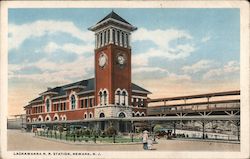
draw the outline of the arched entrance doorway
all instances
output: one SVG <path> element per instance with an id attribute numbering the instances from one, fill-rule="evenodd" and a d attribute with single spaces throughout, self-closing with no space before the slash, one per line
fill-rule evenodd
<path id="1" fill-rule="evenodd" d="M 126 125 L 125 121 L 119 121 L 119 131 L 121 132 L 125 132 L 126 130 Z M 121 118 L 125 118 L 126 116 L 124 112 L 120 112 L 122 113 L 119 113 L 118 117 Z"/>
<path id="2" fill-rule="evenodd" d="M 105 121 L 101 121 L 100 124 L 100 129 L 103 130 L 105 129 Z M 99 118 L 105 118 L 105 114 L 104 113 L 100 113 Z"/>

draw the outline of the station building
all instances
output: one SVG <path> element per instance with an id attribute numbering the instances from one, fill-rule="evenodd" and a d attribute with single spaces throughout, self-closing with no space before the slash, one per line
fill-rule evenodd
<path id="1" fill-rule="evenodd" d="M 149 91 L 131 82 L 131 54 L 132 54 L 130 37 L 132 32 L 138 28 L 136 28 L 113 11 L 89 29 L 95 33 L 95 48 L 94 52 L 95 74 L 95 78 L 80 80 L 80 81 L 50 88 L 43 92 L 35 99 L 29 102 L 24 108 L 26 112 L 27 127 L 29 131 L 34 127 L 47 126 L 52 127 L 58 123 L 65 124 L 83 124 L 83 121 L 89 121 L 84 123 L 91 127 L 99 128 L 103 130 L 111 125 L 110 119 L 129 118 L 134 117 L 147 116 L 147 102 Z M 111 122 L 120 131 L 129 131 L 132 126 L 127 123 L 117 121 Z M 99 118 L 101 122 L 96 122 Z"/>
<path id="2" fill-rule="evenodd" d="M 151 129 L 156 123 L 165 123 L 170 120 L 175 130 L 176 122 L 182 123 L 182 120 L 191 121 L 201 121 L 203 129 L 203 136 L 205 131 L 205 118 L 209 121 L 215 121 L 220 120 L 227 121 L 232 121 L 237 126 L 239 135 L 240 116 L 240 90 L 185 96 L 151 99 L 147 98 L 151 92 L 131 82 L 131 55 L 132 53 L 130 36 L 137 28 L 112 11 L 112 12 L 88 29 L 94 32 L 95 38 L 94 60 L 95 66 L 95 78 L 85 79 L 72 83 L 54 87 L 55 88 L 49 88 L 27 104 L 24 108 L 26 112 L 26 127 L 28 131 L 35 127 L 48 127 L 52 129 L 59 125 L 67 126 L 76 125 L 85 126 L 92 129 L 98 130 L 104 130 L 111 126 L 120 132 L 133 132 L 138 127 L 146 127 Z M 201 101 L 191 101 L 199 99 Z M 157 106 L 152 106 L 155 102 Z"/>

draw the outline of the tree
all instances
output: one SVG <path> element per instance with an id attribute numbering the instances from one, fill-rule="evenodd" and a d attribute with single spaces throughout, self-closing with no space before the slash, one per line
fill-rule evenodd
<path id="1" fill-rule="evenodd" d="M 115 128 L 111 126 L 112 127 L 108 127 L 105 131 L 105 134 L 110 137 L 112 137 L 112 136 L 117 134 L 117 132 Z"/>
<path id="2" fill-rule="evenodd" d="M 154 126 L 153 130 L 155 133 L 160 131 L 160 130 L 164 128 L 160 125 L 158 124 Z"/>

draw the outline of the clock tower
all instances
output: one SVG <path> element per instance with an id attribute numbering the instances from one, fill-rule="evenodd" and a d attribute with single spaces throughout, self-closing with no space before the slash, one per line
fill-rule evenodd
<path id="1" fill-rule="evenodd" d="M 95 101 L 96 105 L 95 112 L 95 118 L 110 117 L 119 117 L 119 112 L 124 112 L 127 116 L 131 116 L 131 55 L 131 51 L 130 42 L 131 32 L 136 30 L 137 28 L 126 21 L 113 11 L 105 17 L 95 25 L 88 29 L 95 32 Z"/>

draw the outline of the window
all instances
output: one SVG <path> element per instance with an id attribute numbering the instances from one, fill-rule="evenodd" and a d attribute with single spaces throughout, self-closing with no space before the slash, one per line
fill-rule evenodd
<path id="1" fill-rule="evenodd" d="M 104 31 L 104 44 L 106 44 L 106 31 Z"/>
<path id="2" fill-rule="evenodd" d="M 115 96 L 115 103 L 118 105 L 120 105 L 120 92 L 121 91 L 117 90 Z"/>
<path id="3" fill-rule="evenodd" d="M 89 116 L 89 118 L 92 118 L 92 113 L 90 113 Z"/>
<path id="4" fill-rule="evenodd" d="M 107 105 L 108 103 L 108 91 L 106 90 L 100 90 L 99 95 L 99 101 L 100 105 Z"/>
<path id="5" fill-rule="evenodd" d="M 112 31 L 113 41 L 115 41 L 115 30 L 113 28 Z"/>
<path id="6" fill-rule="evenodd" d="M 126 103 L 126 92 L 124 90 L 122 93 L 122 105 L 125 105 Z"/>
<path id="7" fill-rule="evenodd" d="M 58 106 L 58 111 L 61 111 L 62 109 L 62 103 L 59 103 Z"/>
<path id="8" fill-rule="evenodd" d="M 133 106 L 136 106 L 136 98 L 133 98 Z"/>
<path id="9" fill-rule="evenodd" d="M 50 112 L 50 102 L 48 98 L 46 101 L 46 104 L 47 112 Z"/>
<path id="10" fill-rule="evenodd" d="M 104 105 L 107 105 L 107 92 L 105 90 L 103 94 L 104 98 Z"/>
<path id="11" fill-rule="evenodd" d="M 82 100 L 84 99 L 80 100 L 80 108 L 83 108 L 84 106 L 84 100 Z"/>
<path id="12" fill-rule="evenodd" d="M 138 107 L 142 106 L 141 105 L 141 99 L 139 97 L 138 102 Z"/>
<path id="13" fill-rule="evenodd" d="M 108 30 L 108 42 L 107 40 L 108 44 L 110 40 L 110 30 Z"/>
<path id="14" fill-rule="evenodd" d="M 71 108 L 72 110 L 75 109 L 76 105 L 76 102 L 75 95 L 72 95 L 71 98 Z"/>
<path id="15" fill-rule="evenodd" d="M 122 37 L 121 41 L 123 46 L 124 46 L 124 33 L 122 31 Z"/>
<path id="16" fill-rule="evenodd" d="M 66 103 L 64 103 L 66 102 L 62 103 L 62 109 L 60 110 L 66 110 Z"/>
<path id="17" fill-rule="evenodd" d="M 99 95 L 99 102 L 101 106 L 102 104 L 102 92 L 100 92 Z"/>
<path id="18" fill-rule="evenodd" d="M 145 107 L 146 105 L 146 101 L 147 103 L 146 99 L 143 99 L 143 103 L 142 106 Z"/>
<path id="19" fill-rule="evenodd" d="M 88 99 L 83 100 L 85 101 L 85 108 L 89 107 L 88 106 Z"/>
<path id="20" fill-rule="evenodd" d="M 87 117 L 87 113 L 85 113 L 84 116 L 85 120 Z"/>
<path id="21" fill-rule="evenodd" d="M 103 41 L 102 43 L 103 35 L 101 32 L 100 37 L 100 43 L 102 47 Z"/>
<path id="22" fill-rule="evenodd" d="M 117 40 L 119 46 L 120 44 L 120 31 L 117 31 Z"/>
<path id="23" fill-rule="evenodd" d="M 89 99 L 90 107 L 94 106 L 93 105 L 93 101 L 92 98 Z"/>
<path id="24" fill-rule="evenodd" d="M 100 113 L 99 117 L 102 118 L 106 117 L 105 116 L 105 114 L 104 113 Z"/>
<path id="25" fill-rule="evenodd" d="M 119 114 L 119 118 L 125 118 L 126 117 L 125 113 L 122 112 Z"/>
<path id="26" fill-rule="evenodd" d="M 124 88 L 121 92 L 119 88 L 118 88 L 115 93 L 115 104 L 118 105 L 125 105 L 123 106 L 128 105 L 128 94 L 126 90 Z"/>

